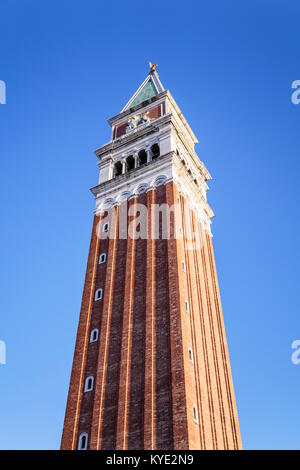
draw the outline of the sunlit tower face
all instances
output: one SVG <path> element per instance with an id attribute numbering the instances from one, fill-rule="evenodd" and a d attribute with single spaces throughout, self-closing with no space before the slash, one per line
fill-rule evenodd
<path id="1" fill-rule="evenodd" d="M 156 71 L 156 64 L 152 65 L 144 82 L 120 113 L 108 121 L 112 128 L 112 140 L 95 151 L 100 171 L 99 184 L 92 189 L 96 206 L 64 426 L 61 449 L 241 449 L 241 442 L 210 230 L 211 219 L 214 214 L 206 199 L 208 171 L 195 153 L 196 138 L 168 90 L 163 88 Z"/>

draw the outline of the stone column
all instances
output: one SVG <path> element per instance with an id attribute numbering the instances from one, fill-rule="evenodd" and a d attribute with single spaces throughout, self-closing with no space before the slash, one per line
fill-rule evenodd
<path id="1" fill-rule="evenodd" d="M 151 161 L 152 159 L 151 150 L 149 149 L 146 150 L 147 156 L 147 163 Z"/>

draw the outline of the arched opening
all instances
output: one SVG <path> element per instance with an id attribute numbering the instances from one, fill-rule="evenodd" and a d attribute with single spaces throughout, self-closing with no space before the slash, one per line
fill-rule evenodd
<path id="1" fill-rule="evenodd" d="M 120 162 L 116 162 L 114 166 L 114 175 L 115 177 L 122 174 L 122 163 Z"/>
<path id="2" fill-rule="evenodd" d="M 96 342 L 98 340 L 99 330 L 97 329 L 93 329 L 91 332 L 90 336 L 90 340 L 91 344 L 92 342 Z"/>
<path id="3" fill-rule="evenodd" d="M 95 292 L 95 301 L 100 300 L 102 299 L 103 291 L 103 290 L 101 287 L 99 290 L 98 288 Z"/>
<path id="4" fill-rule="evenodd" d="M 99 264 L 102 264 L 106 262 L 106 253 L 102 253 L 99 257 Z"/>
<path id="5" fill-rule="evenodd" d="M 145 150 L 141 150 L 138 155 L 139 155 L 139 162 L 140 166 L 146 163 L 147 161 L 147 152 Z"/>
<path id="6" fill-rule="evenodd" d="M 152 159 L 154 159 L 160 156 L 160 149 L 158 144 L 153 144 L 155 145 L 152 145 L 151 149 L 152 155 Z"/>
<path id="7" fill-rule="evenodd" d="M 94 378 L 95 377 L 91 376 L 87 378 L 86 378 L 84 391 L 86 392 L 91 391 L 93 390 L 94 382 Z"/>
<path id="8" fill-rule="evenodd" d="M 129 171 L 135 168 L 135 160 L 133 156 L 131 155 L 128 157 L 127 157 L 126 161 L 127 171 Z"/>
<path id="9" fill-rule="evenodd" d="M 87 433 L 83 433 L 79 436 L 78 445 L 78 450 L 87 450 L 88 440 L 88 435 Z"/>
<path id="10" fill-rule="evenodd" d="M 104 224 L 102 228 L 102 232 L 108 232 L 109 228 L 109 223 L 108 222 Z"/>

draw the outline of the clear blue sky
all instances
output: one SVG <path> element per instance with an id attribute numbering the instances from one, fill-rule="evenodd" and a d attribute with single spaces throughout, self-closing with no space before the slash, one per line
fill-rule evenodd
<path id="1" fill-rule="evenodd" d="M 161 81 L 170 90 L 198 138 L 197 153 L 213 176 L 207 197 L 216 214 L 212 225 L 216 258 L 243 443 L 246 449 L 300 448 L 300 406 L 299 401 L 300 367 L 291 363 L 291 342 L 300 338 L 299 303 L 299 249 L 300 107 L 291 103 L 291 83 L 300 78 L 299 53 L 299 2 L 279 0 L 165 1 L 118 1 L 113 2 L 56 0 L 2 0 L 0 4 L 0 78 L 7 84 L 7 104 L 0 107 L 1 215 L 1 310 L 0 339 L 7 343 L 7 365 L 0 365 L 0 445 L 2 449 L 54 449 L 59 448 L 89 243 L 94 203 L 89 188 L 97 184 L 98 172 L 93 151 L 110 139 L 110 129 L 106 119 L 118 113 L 146 76 L 149 60 L 158 62 Z"/>

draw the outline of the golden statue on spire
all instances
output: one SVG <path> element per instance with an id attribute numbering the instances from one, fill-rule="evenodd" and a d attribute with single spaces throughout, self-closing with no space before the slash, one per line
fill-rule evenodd
<path id="1" fill-rule="evenodd" d="M 157 64 L 158 66 L 157 61 L 156 63 L 155 61 L 153 65 L 150 61 L 149 63 L 150 69 L 150 73 L 155 72 L 156 70 Z"/>

